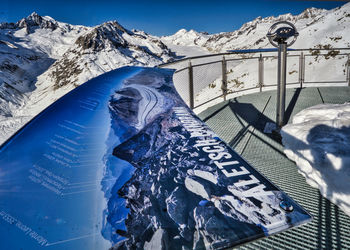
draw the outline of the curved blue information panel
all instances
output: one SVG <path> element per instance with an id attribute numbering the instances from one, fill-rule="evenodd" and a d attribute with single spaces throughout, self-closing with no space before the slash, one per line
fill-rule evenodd
<path id="1" fill-rule="evenodd" d="M 266 236 L 309 221 L 311 217 L 297 204 L 248 164 L 213 133 L 184 103 L 177 93 L 172 83 L 173 70 L 132 67 L 125 67 L 100 76 L 82 85 L 54 103 L 23 128 L 0 148 L 0 249 L 145 249 L 222 248 L 237 245 L 261 237 Z"/>

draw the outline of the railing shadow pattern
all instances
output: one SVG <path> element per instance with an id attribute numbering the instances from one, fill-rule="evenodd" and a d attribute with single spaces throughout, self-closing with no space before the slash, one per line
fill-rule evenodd
<path id="1" fill-rule="evenodd" d="M 241 249 L 274 249 L 278 248 L 287 249 L 346 249 L 350 247 L 350 217 L 345 214 L 338 207 L 322 196 L 318 190 L 313 188 L 306 183 L 304 177 L 298 173 L 294 163 L 287 158 L 283 151 L 283 146 L 280 139 L 274 135 L 264 133 L 264 125 L 268 122 L 272 122 L 272 115 L 275 102 L 274 91 L 256 94 L 235 98 L 212 107 L 199 115 L 210 127 L 218 123 L 217 128 L 226 124 L 230 128 L 215 129 L 219 136 L 223 138 L 249 162 L 255 166 L 258 170 L 275 183 L 312 214 L 314 218 L 312 222 L 304 226 L 261 240 L 242 246 Z M 299 88 L 288 91 L 287 112 L 286 119 L 290 119 L 294 113 L 308 106 L 324 102 L 339 102 L 350 101 L 350 90 L 345 87 L 332 92 L 327 88 L 329 96 L 322 96 L 320 92 L 324 93 L 325 88 Z M 339 92 L 348 92 L 340 97 Z M 313 99 L 306 102 L 309 98 Z M 243 141 L 244 146 L 240 145 Z"/>

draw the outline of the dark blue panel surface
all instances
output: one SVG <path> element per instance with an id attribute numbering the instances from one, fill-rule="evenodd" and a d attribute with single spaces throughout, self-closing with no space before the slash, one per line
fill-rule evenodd
<path id="1" fill-rule="evenodd" d="M 309 221 L 311 217 L 299 206 L 256 171 L 222 141 L 188 109 L 173 87 L 171 70 L 132 67 L 125 67 L 97 77 L 74 90 L 53 104 L 34 119 L 0 148 L 0 249 L 90 249 L 161 248 L 219 248 L 237 245 L 250 240 L 269 235 Z M 294 210 L 288 213 L 279 207 L 281 201 L 292 204 Z"/>

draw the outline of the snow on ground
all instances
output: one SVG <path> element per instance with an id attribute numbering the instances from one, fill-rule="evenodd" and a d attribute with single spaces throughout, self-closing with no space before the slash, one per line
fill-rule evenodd
<path id="1" fill-rule="evenodd" d="M 174 52 L 176 56 L 180 58 L 183 57 L 189 57 L 200 56 L 210 54 L 210 52 L 201 47 L 196 46 L 192 46 L 176 45 L 164 40 L 161 41 L 170 49 Z"/>
<path id="2" fill-rule="evenodd" d="M 336 86 L 335 82 L 346 84 L 347 78 L 347 72 L 348 56 L 343 54 L 331 54 L 328 52 L 323 52 L 320 54 L 311 55 L 313 54 L 306 52 L 308 54 L 305 58 L 305 64 L 304 85 L 311 86 L 316 83 L 317 86 Z M 227 96 L 228 99 L 241 95 L 260 91 L 257 89 L 242 93 L 237 92 L 245 89 L 254 88 L 259 86 L 258 71 L 258 54 L 253 54 L 241 60 L 236 59 L 243 55 L 232 56 L 226 56 L 227 64 L 227 89 L 233 93 Z M 203 103 L 213 98 L 222 94 L 222 80 L 221 63 L 208 65 L 197 67 L 194 71 L 210 73 L 212 77 L 206 77 L 199 79 L 194 78 L 195 85 L 200 86 L 199 91 L 195 93 L 195 104 Z M 263 86 L 277 85 L 277 60 L 276 53 L 264 53 L 264 62 L 263 60 L 264 73 Z M 293 52 L 291 51 L 287 60 L 287 84 L 299 84 L 299 58 L 300 52 Z M 215 102 L 210 102 L 209 104 L 195 110 L 198 113 L 215 104 L 222 101 L 221 97 Z M 177 84 L 176 79 L 174 75 L 175 86 Z M 290 87 L 294 87 L 297 85 L 291 85 Z M 268 88 L 263 89 L 268 91 Z M 228 61 L 233 59 L 235 61 Z"/>
<path id="3" fill-rule="evenodd" d="M 283 127 L 281 131 L 285 148 L 285 153 L 291 160 L 295 161 L 300 173 L 305 177 L 308 184 L 319 189 L 322 195 L 340 207 L 344 212 L 350 216 L 350 102 L 343 104 L 324 104 L 313 106 L 302 111 L 293 117 L 292 123 Z"/>
<path id="4" fill-rule="evenodd" d="M 53 102 L 79 85 L 105 72 L 128 65 L 152 67 L 172 59 L 172 53 L 157 37 L 149 35 L 142 31 L 128 31 L 115 21 L 110 21 L 94 27 L 87 27 L 59 22 L 48 16 L 42 17 L 35 13 L 15 23 L 0 23 L 0 144 L 7 139 L 29 120 Z"/>
<path id="5" fill-rule="evenodd" d="M 282 15 L 278 17 L 269 17 L 263 18 L 259 17 L 252 21 L 245 24 L 237 31 L 210 35 L 203 35 L 197 32 L 181 30 L 172 36 L 162 38 L 162 41 L 171 41 L 176 44 L 196 46 L 202 47 L 212 52 L 224 52 L 229 49 L 246 49 L 269 48 L 273 47 L 266 39 L 266 32 L 272 24 L 280 20 L 286 20 L 295 24 L 299 33 L 299 37 L 292 48 L 334 48 L 349 47 L 350 35 L 347 31 L 350 23 L 350 2 L 341 7 L 329 11 L 311 8 L 296 16 L 289 14 Z M 347 75 L 348 56 L 343 54 L 350 51 L 320 51 L 311 50 L 304 52 L 305 58 L 305 82 L 325 84 L 321 86 L 327 86 L 335 82 L 346 81 Z M 227 68 L 228 89 L 233 92 L 258 86 L 258 61 L 259 53 L 247 55 L 240 55 L 247 60 L 228 61 Z M 222 94 L 221 85 L 222 80 L 221 63 L 194 68 L 195 102 L 195 106 Z M 270 57 L 264 59 L 264 85 L 277 84 L 277 62 L 276 53 L 265 53 L 262 55 Z M 288 52 L 292 57 L 288 57 L 287 68 L 287 83 L 299 83 L 299 58 L 300 52 Z M 176 87 L 180 86 L 179 81 L 185 81 L 188 76 L 188 72 L 183 70 L 181 77 L 174 75 L 174 82 Z M 198 113 L 223 100 L 220 98 L 194 111 Z M 243 93 L 234 93 L 227 97 L 232 98 Z M 184 38 L 180 38 L 179 34 L 183 34 Z M 199 74 L 205 76 L 200 79 Z M 231 55 L 225 58 L 232 59 Z M 194 66 L 197 62 L 192 60 Z M 181 83 L 185 87 L 186 83 Z"/>
<path id="6" fill-rule="evenodd" d="M 288 20 L 295 24 L 300 34 L 293 48 L 315 48 L 350 47 L 350 34 L 348 30 L 350 22 L 350 2 L 341 7 L 329 11 L 311 8 L 296 16 L 287 14 L 276 17 L 257 18 L 243 25 L 239 30 L 209 35 L 208 33 L 182 29 L 170 36 L 157 37 L 149 35 L 142 31 L 127 31 L 116 22 L 109 22 L 93 27 L 87 27 L 62 23 L 47 16 L 41 17 L 34 13 L 14 24 L 0 23 L 0 95 L 0 144 L 22 123 L 39 112 L 61 96 L 87 80 L 110 70 L 127 65 L 141 65 L 154 66 L 167 61 L 173 56 L 169 49 L 179 57 L 189 57 L 225 51 L 229 49 L 251 49 L 272 47 L 266 39 L 266 32 L 273 23 L 280 20 Z M 191 60 L 193 65 L 217 61 L 213 64 L 193 68 L 195 106 L 222 94 L 221 85 L 222 79 L 221 56 L 211 57 Z M 315 51 L 309 51 L 313 55 L 305 58 L 306 69 L 305 80 L 310 82 L 331 81 L 341 81 L 346 79 L 348 58 L 335 51 L 326 56 L 321 56 Z M 227 67 L 228 89 L 235 92 L 227 96 L 228 99 L 242 94 L 235 91 L 258 86 L 258 58 L 251 58 L 247 60 L 228 61 Z M 174 75 L 174 83 L 179 93 L 185 101 L 189 101 L 188 70 L 183 70 Z M 264 84 L 275 84 L 277 77 L 276 68 L 277 60 L 273 57 L 264 60 Z M 287 82 L 298 82 L 298 57 L 288 59 Z M 194 110 L 198 113 L 210 106 L 224 99 L 220 98 Z M 188 67 L 188 61 L 170 65 L 177 69 Z M 243 57 L 256 57 L 257 55 L 242 56 Z M 260 90 L 256 89 L 245 93 L 260 91 Z M 239 57 L 230 56 L 226 59 Z"/>
<path id="7" fill-rule="evenodd" d="M 209 51 L 202 47 L 197 46 L 193 45 L 185 45 L 182 43 L 174 44 L 174 41 L 166 37 L 162 37 L 162 42 L 170 49 L 175 53 L 176 57 L 180 58 L 185 57 L 185 58 L 199 56 L 208 55 L 212 54 Z M 214 67 L 210 71 L 206 70 L 203 70 L 203 68 L 196 68 L 194 71 L 194 81 L 196 84 L 194 92 L 196 95 L 202 89 L 206 87 L 209 83 L 214 81 L 217 77 L 220 70 L 221 64 L 219 65 L 214 64 L 210 67 Z M 188 72 L 189 71 L 185 70 L 174 74 L 173 79 L 174 84 L 178 92 L 185 102 L 189 103 L 189 97 L 188 76 Z M 220 60 L 221 57 L 217 56 L 213 57 L 198 59 L 193 59 L 191 62 L 194 64 L 209 62 L 216 60 Z M 180 62 L 166 67 L 172 68 L 177 70 L 182 69 L 188 66 L 188 61 Z"/>

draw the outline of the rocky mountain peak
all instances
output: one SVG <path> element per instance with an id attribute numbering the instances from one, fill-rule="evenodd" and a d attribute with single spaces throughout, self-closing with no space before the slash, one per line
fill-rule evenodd
<path id="1" fill-rule="evenodd" d="M 238 32 L 240 31 L 241 33 L 249 29 L 255 29 L 258 23 L 261 23 L 263 20 L 264 19 L 260 16 L 258 17 L 253 20 L 242 25 L 240 29 L 239 28 Z"/>
<path id="2" fill-rule="evenodd" d="M 33 12 L 25 19 L 29 19 L 33 20 L 42 18 L 38 13 L 34 11 L 35 12 Z"/>
<path id="3" fill-rule="evenodd" d="M 82 50 L 91 49 L 94 51 L 100 51 L 108 47 L 115 48 L 121 47 L 125 47 L 127 44 L 126 40 L 123 38 L 123 34 L 132 34 L 132 32 L 127 30 L 116 21 L 109 21 L 98 26 L 94 28 L 89 32 L 77 38 L 75 44 L 79 46 Z"/>
<path id="4" fill-rule="evenodd" d="M 182 29 L 175 33 L 174 35 L 162 37 L 162 40 L 168 44 L 180 45 L 199 46 L 211 52 L 223 52 L 227 50 L 240 49 L 261 48 L 269 45 L 266 39 L 266 33 L 269 27 L 274 23 L 280 21 L 288 21 L 294 24 L 297 28 L 300 31 L 313 24 L 316 24 L 323 20 L 327 16 L 331 17 L 338 9 L 329 10 L 314 8 L 308 8 L 299 14 L 295 15 L 288 13 L 278 16 L 258 17 L 253 20 L 243 24 L 239 29 L 233 31 L 207 35 L 194 31 Z M 336 20 L 342 20 L 344 21 L 347 15 L 345 9 L 350 7 L 350 3 L 340 8 L 337 15 L 340 15 Z"/>
<path id="5" fill-rule="evenodd" d="M 25 28 L 28 34 L 33 33 L 36 28 L 49 29 L 54 30 L 58 27 L 58 23 L 53 18 L 47 17 L 43 17 L 39 15 L 35 12 L 34 12 L 27 17 L 22 19 L 15 24 L 15 28 Z"/>
<path id="6" fill-rule="evenodd" d="M 306 9 L 300 14 L 297 16 L 301 19 L 310 18 L 314 18 L 318 15 L 326 11 L 325 9 L 320 9 L 312 7 L 313 8 L 308 8 Z"/>
<path id="7" fill-rule="evenodd" d="M 131 35 L 132 33 L 132 32 L 126 29 L 120 24 L 115 20 L 111 21 L 109 21 L 102 24 L 101 26 L 110 27 L 122 33 L 126 33 Z"/>

